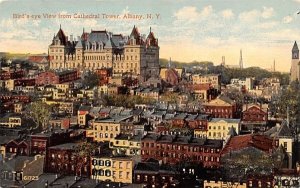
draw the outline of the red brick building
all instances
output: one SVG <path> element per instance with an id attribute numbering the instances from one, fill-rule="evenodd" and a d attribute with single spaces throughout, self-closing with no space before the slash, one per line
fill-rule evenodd
<path id="1" fill-rule="evenodd" d="M 24 79 L 18 79 L 14 80 L 14 84 L 15 88 L 17 86 L 35 86 L 35 79 L 28 79 L 22 78 Z"/>
<path id="2" fill-rule="evenodd" d="M 39 85 L 44 85 L 59 84 L 61 83 L 74 81 L 78 79 L 79 79 L 79 74 L 77 70 L 68 70 L 60 72 L 49 71 L 43 72 L 39 74 L 36 78 L 36 84 Z"/>
<path id="3" fill-rule="evenodd" d="M 261 105 L 251 104 L 253 105 L 246 104 L 244 106 L 242 118 L 242 129 L 244 130 L 248 130 L 250 131 L 254 129 L 260 129 L 261 131 L 265 131 L 266 126 L 268 119 L 268 109 L 264 109 Z"/>
<path id="4" fill-rule="evenodd" d="M 29 140 L 19 139 L 16 139 L 12 140 L 7 143 L 5 148 L 6 148 L 7 153 L 10 153 L 18 155 L 28 156 L 30 153 L 30 145 L 28 141 Z"/>
<path id="5" fill-rule="evenodd" d="M 232 100 L 225 96 L 221 96 L 204 104 L 204 109 L 207 115 L 208 114 L 212 116 L 210 117 L 217 118 L 239 118 L 239 113 L 240 111 L 237 106 L 236 102 L 235 102 Z"/>
<path id="6" fill-rule="evenodd" d="M 5 94 L 1 95 L 0 93 L 0 100 L 2 103 L 11 102 L 15 102 L 13 103 L 18 102 L 29 103 L 30 101 L 30 97 L 27 95 L 17 95 Z"/>
<path id="7" fill-rule="evenodd" d="M 51 146 L 68 142 L 71 138 L 70 137 L 71 132 L 59 131 L 61 132 L 57 132 L 51 133 L 53 132 L 45 133 L 40 133 L 32 135 L 30 135 L 31 140 L 30 145 L 30 149 L 32 154 L 36 155 L 37 154 L 46 154 L 47 148 Z"/>
<path id="8" fill-rule="evenodd" d="M 110 78 L 112 74 L 112 69 L 107 69 L 103 68 L 101 69 L 97 69 L 96 72 L 97 76 L 98 74 L 99 80 L 99 84 L 100 86 L 108 84 L 109 80 L 109 76 Z"/>
<path id="9" fill-rule="evenodd" d="M 142 138 L 141 143 L 141 153 L 142 161 L 146 161 L 151 158 L 161 161 L 164 163 L 175 164 L 185 161 L 193 162 L 197 164 L 201 164 L 205 167 L 215 168 L 219 167 L 220 161 L 220 154 L 222 147 L 222 140 L 214 140 L 194 138 L 189 136 L 168 135 L 148 134 Z"/>
<path id="10" fill-rule="evenodd" d="M 210 119 L 209 115 L 204 114 L 200 114 L 198 115 L 189 115 L 186 119 L 188 126 L 190 129 L 194 129 L 207 130 L 208 120 Z"/>
<path id="11" fill-rule="evenodd" d="M 157 187 L 169 186 L 175 182 L 176 182 L 178 177 L 178 173 L 175 168 L 173 169 L 169 167 L 164 169 L 163 167 L 158 164 L 160 163 L 152 162 L 140 162 L 135 166 L 134 171 L 134 175 L 133 179 L 134 183 L 139 184 L 146 184 L 149 186 L 147 187 L 154 185 Z"/>
<path id="12" fill-rule="evenodd" d="M 181 114 L 176 114 L 174 118 L 172 118 L 171 123 L 172 123 L 172 127 L 182 128 L 186 127 L 186 123 L 185 119 L 187 116 L 187 114 L 185 113 L 179 113 Z"/>
<path id="13" fill-rule="evenodd" d="M 25 71 L 23 70 L 15 70 L 13 71 L 0 71 L 0 80 L 3 80 L 16 79 L 24 77 L 25 73 Z"/>
<path id="14" fill-rule="evenodd" d="M 78 158 L 75 154 L 75 149 L 78 145 L 78 143 L 67 143 L 63 144 L 54 146 L 48 148 L 47 153 L 46 159 L 45 172 L 56 173 L 67 175 L 74 175 L 85 176 L 89 177 L 90 175 L 91 167 L 90 162 L 91 164 L 89 157 L 81 159 Z M 79 166 L 78 167 L 79 164 L 84 164 Z"/>

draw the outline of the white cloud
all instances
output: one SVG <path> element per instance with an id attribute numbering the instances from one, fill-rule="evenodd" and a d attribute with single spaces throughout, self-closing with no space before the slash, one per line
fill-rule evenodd
<path id="1" fill-rule="evenodd" d="M 240 13 L 239 18 L 241 21 L 246 22 L 252 22 L 258 19 L 260 15 L 260 12 L 257 10 L 250 10 L 252 11 L 248 11 Z"/>
<path id="2" fill-rule="evenodd" d="M 282 23 L 291 23 L 293 21 L 293 17 L 289 16 L 285 16 L 282 21 L 284 22 Z M 299 1 L 300 1 L 300 0 L 299 0 Z"/>
<path id="3" fill-rule="evenodd" d="M 213 11 L 213 9 L 211 5 L 207 5 L 209 6 L 204 7 L 200 14 L 200 16 L 205 17 L 209 16 Z"/>
<path id="4" fill-rule="evenodd" d="M 250 11 L 246 11 L 239 14 L 239 19 L 244 22 L 253 22 L 259 20 L 259 18 L 267 19 L 272 17 L 274 14 L 274 9 L 271 7 L 263 7 L 263 9 L 262 11 L 254 9 Z"/>
<path id="5" fill-rule="evenodd" d="M 260 23 L 257 25 L 256 26 L 257 28 L 264 29 L 269 29 L 273 28 L 278 25 L 278 22 L 274 21 L 269 21 L 271 22 L 264 22 Z"/>
<path id="6" fill-rule="evenodd" d="M 226 9 L 222 11 L 221 14 L 224 19 L 230 19 L 234 17 L 234 14 L 231 9 Z"/>
<path id="7" fill-rule="evenodd" d="M 261 16 L 266 19 L 267 19 L 273 16 L 274 14 L 274 9 L 271 7 L 267 8 L 269 7 L 263 7 L 263 10 Z"/>
<path id="8" fill-rule="evenodd" d="M 187 7 L 184 7 L 180 9 L 174 14 L 177 20 L 181 20 L 190 22 L 194 22 L 199 15 L 199 14 L 196 7 L 189 6 L 185 6 Z"/>

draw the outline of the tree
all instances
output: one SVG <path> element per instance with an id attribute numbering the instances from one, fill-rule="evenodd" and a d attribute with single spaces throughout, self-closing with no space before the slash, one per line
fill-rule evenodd
<path id="1" fill-rule="evenodd" d="M 99 77 L 97 73 L 93 72 L 89 72 L 84 76 L 83 81 L 83 85 L 89 88 L 93 88 L 99 85 Z"/>
<path id="2" fill-rule="evenodd" d="M 50 118 L 51 113 L 50 106 L 45 103 L 41 101 L 35 101 L 28 105 L 25 110 L 25 117 L 32 120 L 35 124 L 35 129 L 39 128 L 46 129 Z"/>
<path id="3" fill-rule="evenodd" d="M 285 151 L 279 149 L 270 154 L 260 150 L 253 148 L 250 148 L 232 152 L 223 156 L 221 161 L 222 167 L 225 172 L 226 179 L 240 180 L 245 179 L 248 175 L 257 176 L 267 176 L 273 173 L 276 168 L 280 168 L 283 158 L 283 152 Z"/>
<path id="4" fill-rule="evenodd" d="M 75 148 L 75 150 L 74 154 L 77 162 L 76 165 L 76 175 L 82 176 L 82 169 L 84 166 L 89 164 L 90 157 L 95 154 L 97 147 L 94 143 L 91 143 L 86 140 L 81 140 Z"/>

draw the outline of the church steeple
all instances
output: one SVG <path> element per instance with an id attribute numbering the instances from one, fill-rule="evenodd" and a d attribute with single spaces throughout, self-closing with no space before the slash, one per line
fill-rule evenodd
<path id="1" fill-rule="evenodd" d="M 292 49 L 292 59 L 299 59 L 299 51 L 298 46 L 296 42 L 296 40 Z"/>

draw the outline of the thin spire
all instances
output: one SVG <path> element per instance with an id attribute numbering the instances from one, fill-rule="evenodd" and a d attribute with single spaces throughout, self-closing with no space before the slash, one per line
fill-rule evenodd
<path id="1" fill-rule="evenodd" d="M 239 63 L 240 69 L 243 69 L 243 62 L 242 53 L 242 49 L 240 49 L 240 62 Z"/>
<path id="2" fill-rule="evenodd" d="M 61 28 L 61 23 L 60 25 L 60 30 Z"/>
<path id="3" fill-rule="evenodd" d="M 170 57 L 168 65 L 169 68 L 171 68 L 171 57 Z"/>
<path id="4" fill-rule="evenodd" d="M 150 27 L 150 34 L 151 32 L 151 25 Z"/>

